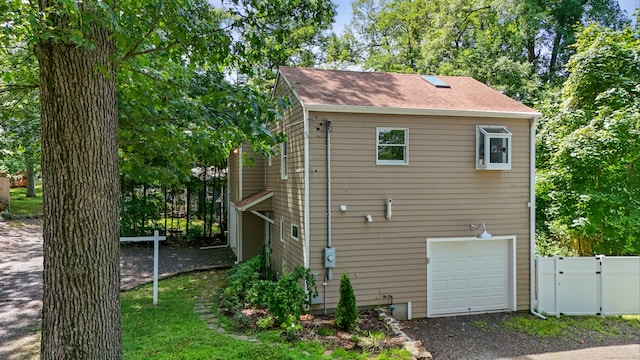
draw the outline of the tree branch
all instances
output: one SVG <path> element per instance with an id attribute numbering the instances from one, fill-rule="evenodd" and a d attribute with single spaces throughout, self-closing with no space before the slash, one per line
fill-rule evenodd
<path id="1" fill-rule="evenodd" d="M 159 48 L 154 48 L 136 52 L 129 52 L 123 59 L 123 61 L 129 60 L 128 59 L 139 55 L 143 55 L 159 51 L 164 51 L 169 49 L 182 43 L 177 41 L 175 42 L 169 43 L 167 46 Z"/>
<path id="2" fill-rule="evenodd" d="M 146 33 L 141 37 L 138 40 L 124 57 L 123 56 L 122 62 L 126 61 L 137 54 L 137 50 L 148 37 L 155 31 L 160 20 L 161 15 L 161 11 L 159 11 L 153 21 L 152 25 Z"/>
<path id="3" fill-rule="evenodd" d="M 5 93 L 23 91 L 31 90 L 35 90 L 39 88 L 39 86 L 37 85 L 20 85 L 10 84 L 6 84 L 4 85 L 0 85 L 0 93 Z"/>

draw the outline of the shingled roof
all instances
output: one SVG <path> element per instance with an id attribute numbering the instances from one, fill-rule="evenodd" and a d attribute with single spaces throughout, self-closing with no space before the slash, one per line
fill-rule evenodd
<path id="1" fill-rule="evenodd" d="M 438 78 L 451 87 L 437 87 L 427 81 L 419 74 L 409 74 L 331 70 L 285 67 L 279 67 L 280 74 L 292 88 L 299 99 L 308 109 L 362 112 L 372 112 L 393 113 L 393 108 L 418 113 L 427 110 L 445 115 L 449 113 L 466 113 L 479 115 L 483 113 L 530 118 L 540 116 L 540 113 L 470 77 L 438 76 Z"/>

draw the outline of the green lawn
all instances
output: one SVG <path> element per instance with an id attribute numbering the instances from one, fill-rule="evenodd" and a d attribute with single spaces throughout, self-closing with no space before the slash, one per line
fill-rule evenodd
<path id="1" fill-rule="evenodd" d="M 10 190 L 10 212 L 13 217 L 39 216 L 43 214 L 42 205 L 43 201 L 42 196 L 42 189 L 41 185 L 36 185 L 36 198 L 26 198 L 26 188 L 14 188 Z"/>
<path id="2" fill-rule="evenodd" d="M 256 342 L 237 340 L 227 334 L 222 334 L 208 328 L 205 322 L 194 311 L 195 299 L 206 289 L 212 289 L 220 283 L 221 272 L 209 271 L 178 276 L 159 282 L 158 306 L 152 306 L 152 291 L 149 285 L 122 294 L 121 299 L 122 312 L 123 350 L 124 359 L 241 359 L 262 360 L 271 359 L 275 360 L 288 359 L 369 359 L 368 355 L 338 349 L 330 355 L 325 355 L 325 348 L 317 342 L 302 342 L 288 343 L 275 331 L 265 331 L 255 335 L 260 341 Z M 401 359 L 406 357 L 386 352 L 376 359 Z"/>

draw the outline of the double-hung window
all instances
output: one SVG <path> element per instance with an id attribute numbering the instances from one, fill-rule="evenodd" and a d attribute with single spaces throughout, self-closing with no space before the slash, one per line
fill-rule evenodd
<path id="1" fill-rule="evenodd" d="M 288 179 L 288 144 L 286 140 L 285 142 L 281 143 L 280 153 L 281 161 L 281 179 L 284 180 Z"/>
<path id="2" fill-rule="evenodd" d="M 408 129 L 404 128 L 380 128 L 376 128 L 377 138 L 376 160 L 376 164 L 383 165 L 404 165 L 408 164 Z"/>

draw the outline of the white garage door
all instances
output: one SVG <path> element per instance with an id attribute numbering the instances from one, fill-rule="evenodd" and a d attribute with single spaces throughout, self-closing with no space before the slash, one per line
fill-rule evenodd
<path id="1" fill-rule="evenodd" d="M 515 310 L 514 256 L 515 238 L 496 237 L 490 240 L 470 239 L 427 239 L 427 317 L 445 316 L 504 310 Z"/>

